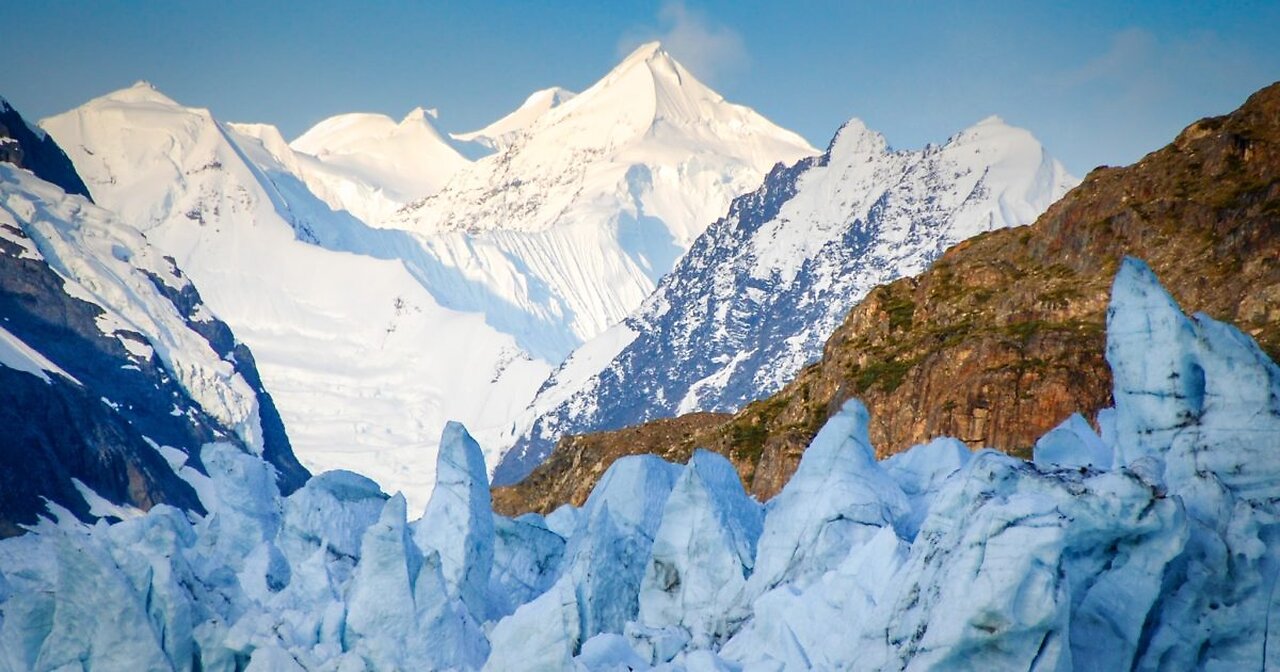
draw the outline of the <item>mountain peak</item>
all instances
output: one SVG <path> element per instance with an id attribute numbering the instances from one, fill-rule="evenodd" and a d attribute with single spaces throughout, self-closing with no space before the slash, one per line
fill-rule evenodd
<path id="1" fill-rule="evenodd" d="M 123 88 L 96 99 L 114 102 L 129 103 L 153 103 L 168 106 L 180 106 L 177 102 L 160 91 L 151 82 L 144 80 L 138 80 L 129 87 Z"/>
<path id="2" fill-rule="evenodd" d="M 424 108 L 419 106 L 412 109 L 404 118 L 401 122 L 401 125 L 412 122 L 424 122 L 431 123 L 427 119 L 438 120 L 438 108 Z"/>
<path id="3" fill-rule="evenodd" d="M 719 98 L 718 94 L 708 88 L 691 75 L 657 40 L 643 44 L 636 48 L 617 65 L 598 83 L 589 90 L 617 81 L 630 79 L 632 74 L 643 69 L 653 78 L 655 87 L 663 87 L 672 86 L 677 89 L 709 93 L 712 97 Z"/>
<path id="4" fill-rule="evenodd" d="M 521 130 L 532 124 L 544 114 L 575 98 L 578 94 L 558 86 L 554 86 L 536 91 L 528 96 L 520 106 L 500 119 L 479 130 L 463 133 L 455 133 L 450 137 L 463 142 L 475 142 L 493 149 L 500 149 Z"/>
<path id="5" fill-rule="evenodd" d="M 832 140 L 827 151 L 828 156 L 833 157 L 883 154 L 888 151 L 888 142 L 882 134 L 869 128 L 860 118 L 854 117 L 841 126 Z"/>
<path id="6" fill-rule="evenodd" d="M 631 64 L 649 61 L 655 58 L 663 58 L 671 60 L 671 56 L 662 46 L 660 42 L 655 40 L 641 44 L 637 47 L 620 63 L 619 67 L 623 67 Z"/>
<path id="7" fill-rule="evenodd" d="M 1001 117 L 996 115 L 990 115 L 950 137 L 944 146 L 954 146 L 974 143 L 985 144 L 1013 145 L 1040 148 L 1040 142 L 1031 132 L 1024 128 L 1010 124 Z"/>
<path id="8" fill-rule="evenodd" d="M 438 118 L 438 108 L 425 108 L 418 106 L 409 112 L 399 123 L 396 127 L 396 131 L 405 131 L 417 134 L 422 134 L 433 142 L 446 143 L 435 125 Z"/>

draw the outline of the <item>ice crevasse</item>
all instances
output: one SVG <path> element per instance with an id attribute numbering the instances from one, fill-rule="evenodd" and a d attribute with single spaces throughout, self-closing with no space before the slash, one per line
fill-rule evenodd
<path id="1" fill-rule="evenodd" d="M 867 438 L 867 411 L 852 400 L 815 436 L 791 482 L 766 505 L 748 497 L 726 459 L 701 450 L 684 466 L 647 456 L 623 458 L 610 467 L 583 507 L 512 519 L 492 514 L 480 448 L 459 424 L 445 428 L 436 488 L 422 518 L 410 523 L 404 500 L 349 472 L 321 473 L 289 497 L 280 496 L 262 459 L 221 443 L 204 447 L 208 476 L 188 472 L 210 513 L 198 517 L 164 505 L 124 522 L 87 526 L 56 510 L 27 534 L 0 542 L 0 670 L 281 670 L 483 669 L 494 670 L 901 670 L 1280 669 L 1280 591 L 1280 369 L 1241 331 L 1203 315 L 1185 316 L 1143 262 L 1128 258 L 1119 269 L 1106 322 L 1116 407 L 1100 412 L 1095 426 L 1075 415 L 1037 442 L 1032 462 L 941 438 L 878 462 Z"/>

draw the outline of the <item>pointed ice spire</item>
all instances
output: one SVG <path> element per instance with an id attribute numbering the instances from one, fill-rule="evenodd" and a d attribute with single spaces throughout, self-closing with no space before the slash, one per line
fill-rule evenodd
<path id="1" fill-rule="evenodd" d="M 1270 500 L 1280 496 L 1280 389 L 1280 368 L 1261 351 L 1255 341 L 1235 328 L 1200 313 L 1188 319 L 1145 262 L 1126 257 L 1117 273 L 1107 316 L 1107 358 L 1114 377 L 1116 464 L 1125 466 L 1149 455 L 1164 460 L 1166 482 L 1171 492 L 1183 494 L 1191 511 L 1210 516 L 1203 508 L 1217 505 L 1201 498 L 1198 484 L 1208 472 L 1244 499 Z"/>
<path id="2" fill-rule="evenodd" d="M 493 565 L 494 526 L 487 474 L 482 449 L 459 422 L 449 422 L 443 431 L 437 458 L 436 484 L 422 518 L 414 524 L 414 539 L 424 551 L 434 550 L 440 554 L 441 570 L 451 595 L 459 597 L 479 620 L 487 618 L 489 613 L 487 590 Z"/>
<path id="3" fill-rule="evenodd" d="M 1042 465 L 1054 465 L 1067 468 L 1090 467 L 1097 469 L 1109 469 L 1114 460 L 1111 448 L 1105 444 L 1080 413 L 1074 413 L 1058 426 L 1040 438 L 1034 446 L 1033 458 L 1036 463 Z"/>
<path id="4" fill-rule="evenodd" d="M 410 537 L 406 522 L 406 501 L 398 492 L 386 502 L 378 521 L 365 532 L 359 561 L 348 592 L 347 627 L 343 642 L 346 648 L 361 650 L 378 669 L 394 669 L 402 667 L 402 660 L 394 645 L 408 641 L 416 629 L 416 613 L 413 585 L 422 564 L 422 557 Z"/>
<path id="5" fill-rule="evenodd" d="M 759 543 L 755 571 L 749 582 L 747 594 L 751 599 L 784 582 L 794 582 L 801 588 L 811 579 L 836 566 L 855 548 L 866 542 L 882 527 L 889 527 L 910 514 L 910 506 L 904 493 L 876 461 L 868 436 L 869 414 L 861 402 L 851 399 L 819 432 L 804 453 L 793 477 L 772 502 Z"/>
<path id="6" fill-rule="evenodd" d="M 733 631 L 737 615 L 730 612 L 738 604 L 754 562 L 756 543 L 761 531 L 763 508 L 746 493 L 732 464 L 721 455 L 698 449 L 676 483 L 666 504 L 639 594 L 640 622 L 649 629 L 675 625 L 689 629 L 694 647 L 708 647 Z"/>

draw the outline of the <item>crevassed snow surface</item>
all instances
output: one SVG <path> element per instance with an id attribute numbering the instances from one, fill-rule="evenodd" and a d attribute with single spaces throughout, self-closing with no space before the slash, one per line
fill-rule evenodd
<path id="1" fill-rule="evenodd" d="M 1108 317 L 1108 349 L 1117 400 L 1102 437 L 1072 418 L 1045 447 L 1053 463 L 1026 462 L 987 449 L 973 454 L 945 438 L 877 463 L 867 442 L 867 411 L 853 400 L 823 428 L 782 493 L 765 508 L 748 498 L 724 458 L 699 452 L 686 467 L 639 455 L 614 462 L 580 511 L 568 507 L 548 517 L 502 518 L 489 510 L 480 449 L 459 425 L 448 428 L 430 514 L 411 526 L 402 496 L 388 497 L 354 473 L 323 474 L 282 500 L 262 460 L 218 443 L 204 447 L 200 492 L 209 515 L 189 517 L 165 505 L 114 525 L 85 526 L 57 509 L 28 535 L 0 541 L 0 669 L 186 670 L 282 669 L 693 670 L 851 669 L 860 670 L 1277 669 L 1280 606 L 1274 595 L 1280 552 L 1280 369 L 1241 331 L 1202 315 L 1184 316 L 1144 263 L 1129 259 L 1118 272 Z"/>
<path id="2" fill-rule="evenodd" d="M 77 196 L 69 196 L 59 188 L 9 164 L 0 164 L 0 240 L 20 247 L 22 257 L 42 260 L 63 279 L 63 292 L 97 306 L 103 311 L 96 319 L 96 326 L 106 336 L 119 339 L 138 359 L 147 360 L 154 352 L 190 397 L 209 414 L 238 435 L 246 447 L 261 452 L 264 447 L 257 395 L 242 375 L 215 351 L 205 338 L 192 329 L 158 283 L 177 293 L 191 283 L 135 228 L 123 222 L 111 212 Z M 75 380 L 66 372 L 0 326 L 0 351 L 9 350 L 11 362 L 25 356 L 31 366 Z"/>
<path id="3" fill-rule="evenodd" d="M 466 421 L 484 438 L 508 430 L 502 424 L 528 401 L 550 366 L 529 356 L 512 338 L 487 324 L 483 315 L 456 311 L 442 305 L 391 248 L 400 242 L 319 201 L 294 175 L 274 161 L 270 135 L 245 135 L 214 120 L 206 110 L 184 107 L 141 83 L 42 122 L 75 163 L 100 203 L 143 232 L 151 244 L 174 258 L 200 289 L 205 301 L 253 351 L 266 387 L 275 399 L 298 458 L 314 472 L 340 468 L 364 472 L 386 487 L 403 490 L 413 511 L 420 513 L 432 486 L 436 443 L 447 418 Z"/>
<path id="4" fill-rule="evenodd" d="M 1028 224 L 1077 183 L 1030 133 L 991 117 L 955 135 L 944 144 L 917 151 L 892 151 L 884 138 L 855 118 L 843 126 L 822 156 L 772 171 L 760 188 L 735 200 L 725 217 L 711 225 L 640 307 L 624 323 L 633 337 L 605 363 L 575 354 L 573 375 L 554 374 L 519 421 L 521 435 L 494 475 L 499 484 L 517 481 L 534 468 L 562 435 L 614 429 L 692 411 L 731 411 L 774 392 L 820 355 L 823 345 L 851 309 L 874 286 L 921 272 L 950 246 L 985 231 Z M 598 353 L 618 342 L 606 333 L 606 343 L 583 345 L 582 352 Z M 594 373 L 583 370 L 587 360 L 600 366 Z"/>

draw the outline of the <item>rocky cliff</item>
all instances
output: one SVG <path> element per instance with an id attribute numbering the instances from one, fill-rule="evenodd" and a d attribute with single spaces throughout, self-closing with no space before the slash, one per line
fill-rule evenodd
<path id="1" fill-rule="evenodd" d="M 725 422 L 701 429 L 681 442 L 712 448 L 731 458 L 757 498 L 770 498 L 787 482 L 814 433 L 846 398 L 860 397 L 872 412 L 871 440 L 882 457 L 943 434 L 959 437 L 972 447 L 988 446 L 1028 457 L 1033 441 L 1077 409 L 1091 415 L 1111 404 L 1111 376 L 1104 357 L 1104 328 L 1108 286 L 1124 254 L 1144 257 L 1183 306 L 1242 326 L 1274 359 L 1280 352 L 1280 83 L 1256 92 L 1234 113 L 1192 123 L 1169 145 L 1124 168 L 1100 167 L 1030 226 L 991 232 L 952 247 L 924 274 L 878 287 L 854 308 L 826 344 L 822 356 L 775 395 L 748 405 Z M 535 489 L 553 482 L 578 484 L 603 470 L 616 451 L 551 459 L 524 482 L 498 498 L 508 511 L 527 510 L 571 500 L 570 491 L 542 492 Z M 587 449 L 597 443 L 573 439 L 560 442 L 555 452 Z M 575 464 L 574 473 L 550 478 L 541 472 L 567 468 Z M 645 425 L 630 431 L 643 436 Z"/>
<path id="2" fill-rule="evenodd" d="M 274 402 L 262 384 L 252 354 L 204 304 L 196 288 L 168 257 L 162 256 L 137 229 L 58 183 L 81 183 L 70 163 L 48 136 L 33 145 L 35 133 L 10 107 L 0 105 L 0 122 L 25 130 L 26 141 L 8 158 L 61 157 L 61 163 L 32 164 L 26 169 L 0 162 L 0 537 L 18 535 L 45 513 L 60 514 L 53 504 L 83 520 L 128 517 L 162 503 L 197 512 L 204 511 L 194 486 L 207 470 L 198 453 L 204 444 L 218 441 L 263 458 L 272 468 L 277 487 L 284 492 L 296 491 L 310 476 L 295 457 Z"/>
<path id="3" fill-rule="evenodd" d="M 4 99 L 0 97 L 0 162 L 10 163 L 29 170 L 42 179 L 61 187 L 66 193 L 81 195 L 92 200 L 90 193 L 65 153 L 48 134 L 26 122 L 20 114 Z"/>

